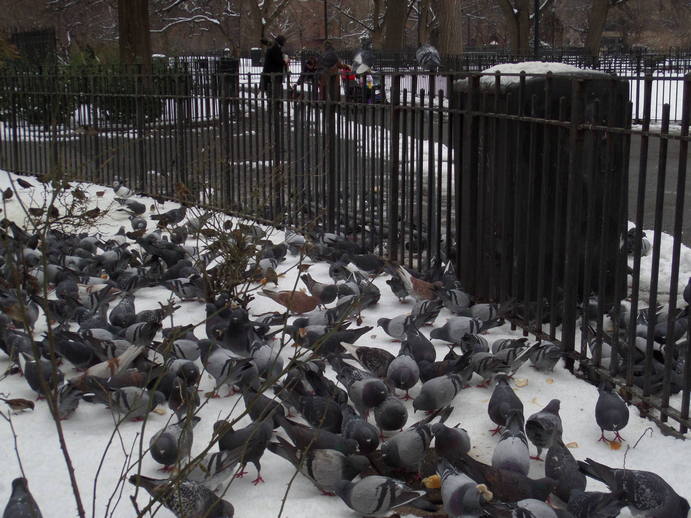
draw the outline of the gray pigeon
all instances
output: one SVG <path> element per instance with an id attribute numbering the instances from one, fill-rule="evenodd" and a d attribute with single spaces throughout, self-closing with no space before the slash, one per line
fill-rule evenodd
<path id="1" fill-rule="evenodd" d="M 531 364 L 536 370 L 543 371 L 553 371 L 556 364 L 563 354 L 563 350 L 562 347 L 550 341 L 541 341 L 537 347 L 531 348 L 530 357 Z"/>
<path id="2" fill-rule="evenodd" d="M 375 421 L 381 431 L 390 431 L 399 430 L 403 428 L 407 422 L 408 414 L 406 407 L 396 396 L 389 395 L 383 402 L 374 409 Z"/>
<path id="3" fill-rule="evenodd" d="M 557 437 L 548 451 L 545 460 L 545 476 L 549 477 L 557 481 L 557 486 L 554 492 L 563 502 L 568 502 L 570 497 L 571 491 L 575 489 L 581 490 L 585 490 L 586 484 L 586 477 L 579 471 L 577 462 L 569 450 L 564 444 L 561 437 Z"/>
<path id="4" fill-rule="evenodd" d="M 127 293 L 115 307 L 111 311 L 109 317 L 110 323 L 114 326 L 122 328 L 126 328 L 135 323 L 136 321 L 136 316 L 134 300 L 134 294 Z"/>
<path id="5" fill-rule="evenodd" d="M 165 397 L 160 391 L 150 391 L 143 388 L 127 386 L 116 390 L 111 393 L 109 404 L 110 408 L 122 416 L 132 420 L 141 420 L 158 405 L 165 403 Z"/>
<path id="6" fill-rule="evenodd" d="M 391 510 L 409 503 L 425 495 L 426 491 L 416 491 L 396 479 L 375 475 L 362 478 L 357 483 L 344 480 L 340 481 L 336 484 L 335 493 L 345 502 L 347 506 L 359 513 L 366 515 L 385 514 Z"/>
<path id="7" fill-rule="evenodd" d="M 396 340 L 400 340 L 401 341 L 405 339 L 407 327 L 412 323 L 412 316 L 405 314 L 403 315 L 399 315 L 393 318 L 379 318 L 377 321 L 377 325 L 383 329 L 385 333 Z"/>
<path id="8" fill-rule="evenodd" d="M 483 327 L 482 321 L 469 317 L 461 316 L 457 316 L 448 319 L 442 327 L 433 329 L 430 334 L 430 339 L 437 339 L 452 343 L 460 343 L 463 337 L 467 334 L 475 334 L 481 331 Z"/>
<path id="9" fill-rule="evenodd" d="M 557 518 L 557 515 L 553 508 L 544 502 L 536 499 L 524 499 L 516 503 L 516 508 L 512 514 L 512 518 Z"/>
<path id="10" fill-rule="evenodd" d="M 420 463 L 424 459 L 432 439 L 432 432 L 429 424 L 421 423 L 395 435 L 381 445 L 382 458 L 385 463 L 391 467 L 403 469 L 414 472 L 418 472 Z"/>
<path id="11" fill-rule="evenodd" d="M 24 478 L 17 478 L 12 481 L 12 492 L 9 500 L 3 514 L 3 518 L 43 518 L 36 502 L 28 489 L 28 481 Z"/>
<path id="12" fill-rule="evenodd" d="M 521 401 L 515 393 L 509 383 L 507 375 L 499 375 L 495 377 L 497 382 L 494 388 L 492 395 L 488 404 L 488 414 L 490 418 L 497 426 L 494 430 L 491 430 L 492 435 L 496 435 L 506 423 L 508 413 L 513 410 L 518 411 L 522 419 L 523 409 L 523 405 Z"/>
<path id="13" fill-rule="evenodd" d="M 687 500 L 677 494 L 671 486 L 657 474 L 648 471 L 611 468 L 588 458 L 585 462 L 578 461 L 579 467 L 585 474 L 606 484 L 611 491 L 619 496 L 620 500 L 626 504 L 634 514 L 638 513 L 649 518 L 682 518 L 688 516 L 690 508 Z"/>
<path id="14" fill-rule="evenodd" d="M 575 518 L 615 518 L 619 516 L 621 509 L 627 505 L 620 501 L 618 497 L 612 493 L 594 492 L 586 492 L 582 490 L 575 489 L 571 491 L 567 509 Z"/>
<path id="15" fill-rule="evenodd" d="M 419 366 L 412 356 L 406 348 L 401 348 L 401 353 L 395 359 L 391 361 L 387 370 L 387 379 L 397 388 L 405 391 L 404 399 L 410 399 L 408 392 L 419 380 L 420 376 Z"/>
<path id="16" fill-rule="evenodd" d="M 465 474 L 458 471 L 444 458 L 437 467 L 437 471 L 441 478 L 441 493 L 444 509 L 450 518 L 472 518 L 483 516 L 482 504 L 488 500 L 482 486 L 481 487 Z"/>
<path id="17" fill-rule="evenodd" d="M 470 360 L 473 370 L 484 380 L 476 387 L 487 387 L 494 377 L 499 374 L 509 374 L 512 369 L 510 365 L 501 359 L 487 352 L 479 352 L 472 355 Z"/>
<path id="18" fill-rule="evenodd" d="M 439 299 L 434 299 L 430 300 L 425 300 L 417 301 L 411 311 L 410 317 L 417 328 L 432 324 L 439 314 L 443 306 L 443 302 Z"/>
<path id="19" fill-rule="evenodd" d="M 442 408 L 448 406 L 464 386 L 463 378 L 457 374 L 449 374 L 447 375 L 433 378 L 425 382 L 422 386 L 419 395 L 413 399 L 413 407 L 415 411 L 420 410 L 430 411 Z"/>
<path id="20" fill-rule="evenodd" d="M 540 456 L 543 449 L 551 447 L 555 439 L 561 436 L 563 430 L 561 419 L 559 415 L 560 401 L 555 398 L 548 403 L 544 409 L 530 416 L 526 422 L 526 433 L 531 442 L 537 447 L 537 457 L 532 457 L 536 460 L 542 460 Z"/>
<path id="21" fill-rule="evenodd" d="M 187 417 L 176 423 L 166 426 L 151 437 L 149 444 L 149 450 L 153 459 L 164 466 L 164 469 L 171 467 L 176 464 L 189 457 L 194 437 L 193 428 L 202 418 L 193 415 L 191 422 Z"/>
<path id="22" fill-rule="evenodd" d="M 616 432 L 613 440 L 624 440 L 619 433 L 627 424 L 629 419 L 629 410 L 625 402 L 617 393 L 613 391 L 614 387 L 610 382 L 604 381 L 598 389 L 599 395 L 595 409 L 595 415 L 597 423 L 601 430 L 601 436 L 599 441 L 606 441 L 604 434 L 604 430 Z"/>
<path id="23" fill-rule="evenodd" d="M 218 491 L 223 492 L 228 481 L 235 474 L 235 470 L 239 462 L 244 447 L 241 446 L 231 451 L 207 452 L 203 457 L 197 457 L 191 460 L 190 464 L 185 466 L 185 479 L 191 481 L 199 482 L 213 491 Z"/>
<path id="24" fill-rule="evenodd" d="M 349 481 L 369 467 L 369 459 L 361 455 L 352 454 L 347 456 L 337 450 L 325 449 L 311 449 L 304 453 L 280 437 L 277 437 L 278 443 L 272 442 L 268 445 L 269 450 L 287 460 L 315 484 L 317 488 L 326 493 L 332 493 L 342 479 Z"/>
<path id="25" fill-rule="evenodd" d="M 139 475 L 132 475 L 129 479 L 129 483 L 143 488 L 178 518 L 232 518 L 234 514 L 234 508 L 230 503 L 217 497 L 210 489 L 198 482 L 187 480 L 179 482 L 172 482 L 167 479 L 155 479 Z"/>
<path id="26" fill-rule="evenodd" d="M 496 445 L 493 453 L 492 462 L 493 467 L 515 472 L 527 476 L 529 472 L 530 460 L 528 441 L 524 431 L 522 410 L 512 409 L 507 412 L 505 424 L 506 428 L 502 433 L 500 441 Z"/>

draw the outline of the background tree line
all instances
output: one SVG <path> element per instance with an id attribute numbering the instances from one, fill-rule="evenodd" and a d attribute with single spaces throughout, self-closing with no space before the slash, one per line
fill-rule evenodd
<path id="1" fill-rule="evenodd" d="M 369 37 L 377 49 L 392 50 L 417 47 L 420 43 L 432 43 L 444 54 L 459 54 L 466 48 L 492 45 L 527 54 L 531 51 L 534 16 L 534 0 L 180 0 L 1 0 L 0 0 L 0 7 L 8 14 L 0 20 L 0 34 L 6 39 L 12 32 L 51 27 L 56 28 L 61 54 L 105 60 L 117 60 L 119 34 L 149 32 L 151 52 L 167 54 L 188 54 L 227 49 L 236 54 L 242 54 L 259 45 L 260 38 L 281 33 L 287 36 L 289 49 L 318 48 L 324 39 L 324 5 L 328 35 L 338 47 L 359 47 L 361 37 Z M 691 0 L 539 0 L 541 43 L 555 47 L 584 47 L 594 54 L 601 48 L 604 34 L 609 46 L 613 41 L 620 46 L 642 45 L 652 49 L 691 48 Z"/>

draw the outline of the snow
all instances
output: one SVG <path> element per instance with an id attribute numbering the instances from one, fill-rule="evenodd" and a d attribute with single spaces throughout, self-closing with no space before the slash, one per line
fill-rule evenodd
<path id="1" fill-rule="evenodd" d="M 524 364 L 515 377 L 528 380 L 528 385 L 514 388 L 524 404 L 526 417 L 537 411 L 553 398 L 560 398 L 565 443 L 578 443 L 571 451 L 577 459 L 593 458 L 608 465 L 654 471 L 666 479 L 679 494 L 691 499 L 691 443 L 662 435 L 655 425 L 639 416 L 635 407 L 631 407 L 631 418 L 623 433 L 627 441 L 621 449 L 614 450 L 597 440 L 600 434 L 594 418 L 597 389 L 569 374 L 560 363 L 553 373 L 541 373 Z M 110 447 L 108 443 L 113 429 L 113 417 L 103 406 L 82 403 L 73 416 L 62 424 L 88 517 L 131 518 L 135 513 L 129 500 L 135 489 L 126 482 L 120 487 L 123 465 L 131 468 L 124 478 L 135 472 L 140 439 L 145 450 L 152 435 L 169 420 L 169 416 L 153 414 L 143 423 L 123 422 Z M 251 476 L 233 481 L 225 497 L 235 506 L 235 515 L 240 518 L 279 516 L 294 518 L 311 515 L 343 518 L 355 516 L 339 498 L 324 496 L 308 481 L 299 474 L 288 488 L 295 471 L 287 462 L 267 451 L 262 460 L 262 473 L 267 482 L 254 487 L 249 480 L 254 476 L 254 467 L 248 467 Z M 45 517 L 77 515 L 64 461 L 59 450 L 55 428 L 45 402 L 39 401 L 34 412 L 11 416 L 18 438 L 18 448 L 29 485 Z M 462 391 L 453 403 L 454 411 L 447 423 L 452 425 L 459 423 L 469 431 L 473 447 L 470 454 L 488 463 L 498 438 L 487 433 L 492 426 L 486 411 L 491 389 L 470 388 Z M 357 344 L 381 347 L 397 354 L 399 344 L 392 342 L 376 324 L 377 318 L 409 312 L 413 304 L 400 304 L 385 283 L 385 275 L 374 280 L 383 297 L 377 306 L 364 311 L 362 324 L 376 327 Z M 201 423 L 196 427 L 193 454 L 205 448 L 211 436 L 214 420 L 238 416 L 243 406 L 240 396 L 208 400 L 200 411 Z M 20 474 L 13 447 L 11 431 L 5 420 L 0 419 L 0 456 L 4 461 L 0 487 L 0 507 L 8 500 L 11 480 Z M 197 302 L 180 302 L 182 308 L 173 315 L 175 325 L 200 324 L 205 317 L 204 304 Z M 0 380 L 0 392 L 7 397 L 34 399 L 35 395 L 22 377 L 15 375 Z M 137 310 L 152 309 L 171 295 L 167 289 L 158 287 L 136 291 Z M 90 204 L 105 209 L 113 206 L 113 191 L 91 184 L 80 184 L 89 196 Z M 296 257 L 290 257 L 279 266 L 280 289 L 292 289 L 297 279 Z M 130 226 L 122 214 L 111 210 L 94 231 L 111 235 L 122 225 Z M 250 304 L 250 315 L 283 309 L 267 298 L 258 297 Z M 13 198 L 4 202 L 4 216 L 19 222 L 24 220 L 19 203 Z M 40 203 L 45 195 L 36 179 L 28 179 L 37 187 L 33 193 L 22 190 L 24 202 Z M 154 461 L 145 453 L 141 466 L 142 474 L 163 478 Z M 488 341 L 518 335 L 507 326 L 489 330 Z M 313 264 L 309 272 L 317 280 L 328 280 L 328 265 Z M 0 175 L 0 189 L 6 189 L 16 177 L 3 171 Z M 531 461 L 531 477 L 541 477 L 545 471 L 542 463 Z M 284 238 L 282 232 L 267 228 L 271 240 L 278 243 Z M 208 375 L 204 375 L 200 388 L 205 392 L 212 388 Z M 148 503 L 148 496 L 141 490 L 137 498 L 140 508 Z M 423 416 L 413 414 L 409 402 L 409 425 Z M 0 372 L 4 372 L 10 363 L 3 356 L 0 360 Z M 602 490 L 602 485 L 589 480 L 588 490 Z M 175 207 L 175 203 L 167 202 L 157 208 L 162 211 Z M 156 516 L 168 518 L 173 514 L 162 508 Z M 436 342 L 438 355 L 443 355 L 448 348 Z M 444 310 L 436 322 L 440 325 L 449 314 Z M 280 513 L 282 497 L 288 492 L 285 507 Z M 37 335 L 44 329 L 41 317 L 37 325 Z M 197 336 L 204 337 L 204 324 L 197 331 Z M 663 257 L 669 254 L 668 246 L 662 246 Z M 140 198 L 148 207 L 154 200 Z M 104 462 L 99 473 L 99 460 L 103 454 Z M 107 191 L 102 198 L 95 195 L 101 190 Z M 413 397 L 419 390 L 419 385 L 411 390 Z M 66 376 L 74 374 L 67 366 Z M 246 416 L 240 424 L 249 422 Z"/>

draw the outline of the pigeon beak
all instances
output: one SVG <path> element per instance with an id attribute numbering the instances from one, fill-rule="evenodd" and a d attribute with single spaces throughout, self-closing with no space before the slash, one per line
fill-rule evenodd
<path id="1" fill-rule="evenodd" d="M 298 336 L 302 338 L 303 338 L 306 336 L 307 332 L 306 328 L 300 328 L 298 331 Z"/>

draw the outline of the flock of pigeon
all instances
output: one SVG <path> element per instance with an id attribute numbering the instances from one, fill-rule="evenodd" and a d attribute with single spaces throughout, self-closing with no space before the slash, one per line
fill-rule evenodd
<path id="1" fill-rule="evenodd" d="M 141 473 L 141 464 L 126 479 L 153 496 L 149 506 L 162 504 L 179 518 L 230 518 L 235 514 L 231 500 L 242 497 L 233 481 L 245 475 L 248 463 L 257 469 L 254 485 L 262 483 L 261 460 L 268 452 L 284 459 L 324 494 L 335 495 L 360 516 L 403 514 L 461 517 L 609 518 L 618 516 L 624 506 L 637 515 L 658 518 L 689 517 L 689 503 L 664 480 L 652 472 L 610 467 L 589 458 L 578 462 L 564 442 L 559 399 L 552 399 L 544 408 L 528 417 L 511 381 L 518 370 L 552 371 L 563 354 L 557 343 L 516 338 L 489 340 L 486 331 L 503 323 L 505 308 L 474 301 L 461 287 L 451 266 L 438 263 L 421 273 L 386 262 L 339 234 L 314 232 L 307 236 L 287 230 L 283 241 L 274 244 L 258 226 L 235 223 L 214 238 L 249 243 L 256 252 L 245 270 L 246 283 L 227 293 L 210 293 L 209 279 L 221 272 L 217 246 L 198 247 L 205 219 L 194 216 L 183 206 L 153 216 L 120 180 L 112 184 L 119 213 L 128 216 L 132 228 L 107 237 L 93 233 L 69 234 L 52 229 L 40 236 L 5 218 L 0 234 L 2 278 L 0 282 L 0 348 L 9 359 L 9 376 L 21 376 L 57 419 L 68 419 L 84 405 L 104 405 L 119 423 L 147 419 L 167 404 L 173 415 L 152 437 L 144 450 L 169 476 L 152 478 Z M 473 382 L 488 391 L 487 414 L 499 436 L 488 464 L 471 456 L 472 435 L 487 432 L 446 425 L 453 407 Z M 605 440 L 616 444 L 629 420 L 629 408 L 609 383 L 602 382 L 596 407 L 590 410 Z M 374 327 L 361 325 L 363 316 L 385 296 L 413 302 L 412 311 L 378 320 L 377 325 L 401 346 L 398 353 L 356 343 Z M 234 403 L 239 399 L 252 422 L 241 428 L 234 417 L 215 421 L 211 438 L 194 436 L 207 400 L 226 396 Z M 2 518 L 36 518 L 42 516 L 24 478 L 16 478 Z M 181 305 L 176 300 L 206 304 L 206 319 L 196 327 L 167 325 Z M 176 298 L 154 310 L 134 311 L 137 294 L 153 287 L 166 287 Z M 272 290 L 290 256 L 300 274 L 294 290 Z M 3 401 L 16 413 L 33 410 L 35 402 L 3 393 Z M 257 295 L 271 299 L 277 310 L 256 315 Z M 610 492 L 586 491 L 587 477 L 603 482 Z M 544 478 L 529 478 L 531 464 L 544 461 Z M 327 262 L 329 277 L 315 278 L 309 268 Z M 213 390 L 200 396 L 199 385 L 206 375 L 213 379 Z M 192 455 L 192 444 L 201 440 L 209 443 L 200 455 Z M 384 276 L 391 293 L 383 293 L 372 280 Z M 41 320 L 51 322 L 48 334 L 34 333 Z M 441 310 L 452 314 L 442 326 L 436 322 Z M 34 186 L 19 178 L 17 192 Z M 428 337 L 421 328 L 434 325 Z"/>

